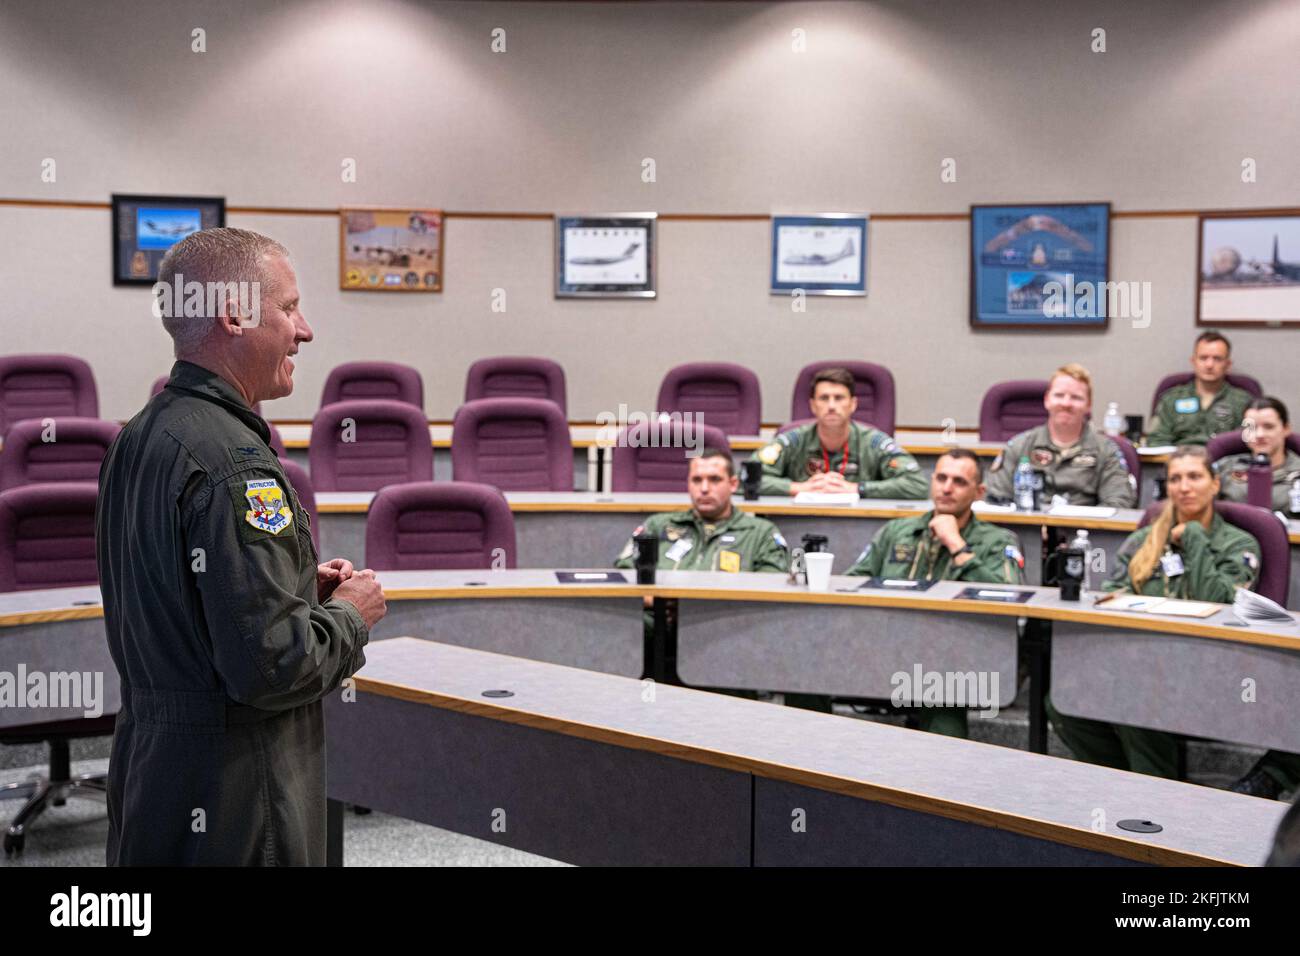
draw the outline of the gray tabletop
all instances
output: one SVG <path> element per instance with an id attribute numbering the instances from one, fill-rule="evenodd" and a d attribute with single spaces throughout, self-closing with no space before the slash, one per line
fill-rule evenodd
<path id="1" fill-rule="evenodd" d="M 428 694 L 427 702 L 506 720 L 535 717 L 531 725 L 573 734 L 600 733 L 599 739 L 771 777 L 1002 827 L 1095 846 L 1099 819 L 1112 852 L 1141 857 L 1148 847 L 1253 866 L 1263 861 L 1285 805 L 1215 790 L 881 724 L 819 714 L 661 685 L 648 700 L 643 682 L 417 640 L 395 639 L 375 646 L 358 678 L 361 690 L 384 691 L 374 685 L 401 685 L 405 700 Z M 1164 829 L 1156 834 L 1129 834 L 1114 827 L 1124 818 L 1155 819 Z M 481 695 L 488 688 L 512 690 L 514 696 L 501 702 Z"/>

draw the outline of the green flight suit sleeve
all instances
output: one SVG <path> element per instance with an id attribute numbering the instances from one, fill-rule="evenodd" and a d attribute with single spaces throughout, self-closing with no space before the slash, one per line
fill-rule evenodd
<path id="1" fill-rule="evenodd" d="M 789 553 L 787 547 L 780 542 L 777 537 L 779 533 L 775 528 L 768 528 L 759 537 L 752 560 L 752 570 L 756 572 L 773 572 L 784 573 L 789 571 Z"/>
<path id="2" fill-rule="evenodd" d="M 1012 438 L 985 474 L 986 497 L 991 499 L 995 498 L 1004 501 L 1012 501 L 1014 493 L 1014 474 L 1020 459 L 1025 453 L 1026 441 L 1022 434 Z"/>
<path id="3" fill-rule="evenodd" d="M 1145 440 L 1148 446 L 1160 446 L 1177 444 L 1174 423 L 1177 414 L 1174 409 L 1174 399 L 1167 393 L 1159 399 L 1155 415 L 1155 423 Z"/>
<path id="4" fill-rule="evenodd" d="M 928 483 L 914 457 L 900 448 L 890 439 L 875 457 L 873 477 L 859 483 L 859 494 L 867 498 L 923 500 L 929 495 Z"/>
<path id="5" fill-rule="evenodd" d="M 203 616 L 211 643 L 212 662 L 227 695 L 238 703 L 273 711 L 292 708 L 322 698 L 363 665 L 368 629 L 357 609 L 347 601 L 316 601 L 316 559 L 307 528 L 296 518 L 278 533 L 262 530 L 247 521 L 246 482 L 271 478 L 283 483 L 283 477 L 263 468 L 241 471 L 220 482 L 206 482 L 181 503 L 186 554 L 202 549 L 202 570 L 194 570 Z"/>
<path id="6" fill-rule="evenodd" d="M 750 459 L 759 461 L 762 467 L 762 476 L 759 489 L 761 495 L 790 495 L 792 480 L 787 474 L 790 466 L 790 458 L 794 453 L 790 443 L 789 432 L 776 437 L 772 442 L 755 452 Z"/>
<path id="7" fill-rule="evenodd" d="M 886 524 L 867 545 L 854 563 L 844 574 L 851 576 L 880 577 L 885 556 L 889 552 L 891 545 L 890 525 Z"/>
<path id="8" fill-rule="evenodd" d="M 1102 584 L 1101 590 L 1105 592 L 1122 591 L 1132 591 L 1131 582 L 1129 578 L 1129 565 L 1132 558 L 1139 549 L 1146 536 L 1146 528 L 1128 536 L 1117 551 L 1115 557 L 1115 565 L 1110 574 Z"/>
<path id="9" fill-rule="evenodd" d="M 646 531 L 657 534 L 661 529 L 655 526 L 653 515 L 633 530 L 627 541 L 617 557 L 613 565 L 614 569 L 631 570 L 635 568 L 635 536 Z"/>
<path id="10" fill-rule="evenodd" d="M 1190 523 L 1185 526 L 1180 545 L 1185 571 L 1188 576 L 1187 593 L 1192 599 L 1229 604 L 1234 601 L 1236 587 L 1251 588 L 1256 579 L 1260 562 L 1260 552 L 1257 544 L 1251 541 L 1243 548 L 1239 539 L 1234 547 L 1221 549 L 1213 547 L 1209 533 L 1200 523 Z"/>
<path id="11" fill-rule="evenodd" d="M 970 560 L 959 567 L 950 564 L 949 580 L 1013 585 L 1024 584 L 1023 559 L 1018 542 L 1011 534 L 1003 535 L 985 535 L 978 545 L 974 546 L 974 553 Z"/>
<path id="12" fill-rule="evenodd" d="M 1101 443 L 1105 453 L 1101 456 L 1103 460 L 1099 462 L 1100 478 L 1098 489 L 1098 504 L 1103 507 L 1134 508 L 1137 502 L 1136 476 L 1132 475 L 1129 471 L 1121 449 L 1113 442 L 1107 440 Z"/>

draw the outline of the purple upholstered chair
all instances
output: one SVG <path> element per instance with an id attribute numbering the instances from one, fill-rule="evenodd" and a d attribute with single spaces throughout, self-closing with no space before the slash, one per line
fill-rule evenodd
<path id="1" fill-rule="evenodd" d="M 367 516 L 365 558 L 366 565 L 377 570 L 430 570 L 516 568 L 516 539 L 513 515 L 503 494 L 494 486 L 473 482 L 455 481 L 451 482 L 420 482 L 386 486 L 374 497 Z M 498 553 L 504 560 L 493 562 Z"/>
<path id="2" fill-rule="evenodd" d="M 534 357 L 492 357 L 478 360 L 472 364 L 467 374 L 464 401 L 469 402 L 484 398 L 515 397 L 546 399 L 555 402 L 567 419 L 566 379 L 563 368 L 552 360 Z"/>
<path id="3" fill-rule="evenodd" d="M 0 492 L 12 487 L 42 482 L 97 481 L 100 464 L 108 448 L 121 428 L 116 423 L 92 418 L 54 418 L 51 423 L 52 433 L 48 432 L 42 420 L 19 421 L 8 429 L 0 456 Z M 45 442 L 48 433 L 53 440 Z"/>
<path id="4" fill-rule="evenodd" d="M 376 491 L 385 485 L 432 479 L 433 456 L 428 424 L 421 409 L 409 403 L 383 400 L 339 401 L 321 408 L 313 419 L 309 452 L 309 468 L 316 491 Z"/>
<path id="5" fill-rule="evenodd" d="M 1286 528 L 1269 510 L 1249 505 L 1219 500 L 1214 503 L 1215 509 L 1225 521 L 1251 534 L 1259 544 L 1261 553 L 1261 564 L 1254 591 L 1285 607 L 1289 593 L 1290 547 Z M 1159 513 L 1165 502 L 1155 502 L 1147 508 L 1138 526 L 1147 526 Z"/>
<path id="6" fill-rule="evenodd" d="M 1161 395 L 1170 388 L 1191 382 L 1194 374 L 1190 372 L 1181 372 L 1167 375 L 1162 378 L 1158 384 L 1153 395 L 1150 412 L 1154 415 Z M 1226 377 L 1230 384 L 1241 388 L 1257 398 L 1263 396 L 1263 391 L 1259 381 L 1250 376 L 1233 373 L 1228 373 Z"/>
<path id="7" fill-rule="evenodd" d="M 281 465 L 300 502 L 310 518 L 312 539 L 319 552 L 319 524 L 314 487 L 308 472 L 301 465 L 282 457 Z"/>
<path id="8" fill-rule="evenodd" d="M 54 354 L 21 354 L 0 357 L 0 433 L 6 432 L 13 423 L 21 420 L 66 417 L 99 418 L 99 409 L 95 380 L 90 367 L 84 360 L 73 356 Z"/>
<path id="9" fill-rule="evenodd" d="M 705 424 L 720 428 L 729 435 L 753 436 L 759 433 L 761 421 L 761 391 L 758 378 L 751 370 L 739 365 L 728 363 L 689 363 L 672 368 L 661 383 L 656 408 L 661 412 L 701 413 Z"/>
<path id="10" fill-rule="evenodd" d="M 94 482 L 66 482 L 28 485 L 0 492 L 0 592 L 93 585 L 97 583 L 95 540 L 95 511 L 98 488 Z M 60 805 L 69 797 L 93 796 L 102 802 L 106 789 L 106 774 L 71 774 L 70 769 L 70 740 L 112 734 L 116 711 L 93 717 L 54 720 L 34 714 L 25 722 L 20 714 L 17 720 L 0 729 L 0 744 L 49 743 L 49 774 L 3 787 L 3 797 L 26 799 L 7 827 L 3 843 L 6 854 L 23 852 L 27 830 L 49 805 Z"/>
<path id="11" fill-rule="evenodd" d="M 95 543 L 95 510 L 98 488 L 96 482 L 64 482 L 27 485 L 0 492 L 0 592 L 93 585 L 98 582 Z"/>
<path id="12" fill-rule="evenodd" d="M 556 404 L 548 400 L 521 398 L 488 398 L 465 403 L 458 410 L 454 419 L 451 450 L 454 480 L 486 483 L 505 491 L 573 491 L 573 451 L 567 421 Z"/>
<path id="13" fill-rule="evenodd" d="M 1250 450 L 1241 436 L 1241 432 L 1239 430 L 1222 433 L 1211 438 L 1206 446 L 1207 455 L 1213 463 L 1225 457 L 1246 453 Z M 1300 455 L 1300 434 L 1292 433 L 1286 437 L 1286 447 Z"/>
<path id="14" fill-rule="evenodd" d="M 1043 403 L 1045 394 L 1050 384 L 1049 380 L 1014 380 L 995 384 L 984 394 L 980 411 L 980 440 L 984 442 L 1004 442 L 1019 433 L 1046 422 L 1047 412 Z"/>
<path id="15" fill-rule="evenodd" d="M 858 399 L 858 407 L 853 416 L 854 420 L 867 424 L 892 435 L 895 429 L 895 385 L 891 370 L 881 365 L 859 361 L 826 361 L 809 364 L 800 371 L 796 379 L 792 396 L 791 420 L 803 419 L 809 415 L 809 393 L 812 381 L 817 372 L 829 368 L 846 368 L 854 377 L 854 393 Z"/>
<path id="16" fill-rule="evenodd" d="M 414 406 L 423 413 L 424 397 L 422 378 L 416 369 L 398 362 L 345 362 L 331 370 L 324 385 L 321 401 L 322 407 L 342 401 L 363 400 L 389 400 L 403 402 Z"/>
<path id="17" fill-rule="evenodd" d="M 276 453 L 279 458 L 283 461 L 287 461 L 287 451 L 282 438 L 276 426 L 268 422 L 269 436 L 269 445 Z"/>
<path id="18" fill-rule="evenodd" d="M 731 449 L 726 435 L 721 429 L 708 425 L 703 425 L 699 436 L 695 435 L 692 421 L 681 422 L 682 445 L 676 447 L 628 446 L 628 428 L 620 429 L 617 446 L 613 449 L 612 470 L 612 491 L 617 492 L 661 492 L 682 493 L 687 490 L 690 457 L 686 453 L 692 449 L 717 448 L 730 455 Z"/>

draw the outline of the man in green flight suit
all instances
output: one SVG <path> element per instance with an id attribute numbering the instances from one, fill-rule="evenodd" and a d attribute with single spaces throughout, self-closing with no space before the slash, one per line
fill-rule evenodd
<path id="1" fill-rule="evenodd" d="M 1104 590 L 1209 602 L 1232 603 L 1237 587 L 1252 587 L 1260 565 L 1260 548 L 1254 536 L 1226 522 L 1213 506 L 1220 487 L 1203 446 L 1182 446 L 1173 453 L 1166 467 L 1169 500 L 1153 522 L 1130 535 L 1116 554 L 1116 568 L 1103 585 Z M 1046 703 L 1048 715 L 1058 734 L 1077 758 L 1092 763 L 1169 778 L 1178 774 L 1178 736 L 1167 732 L 1065 715 L 1058 712 L 1049 698 Z"/>
<path id="2" fill-rule="evenodd" d="M 1049 490 L 1066 498 L 1071 505 L 1131 508 L 1137 504 L 1137 480 L 1129 470 L 1122 452 L 1114 441 L 1093 429 L 1087 418 L 1092 402 L 1091 378 L 1087 370 L 1077 363 L 1071 363 L 1056 369 L 1044 397 L 1044 406 L 1049 414 L 1047 422 L 1012 437 L 989 470 L 987 485 L 990 496 L 1006 501 L 1012 500 L 1015 469 L 1022 458 L 1028 458 L 1034 467 L 1042 470 Z"/>
<path id="3" fill-rule="evenodd" d="M 1166 390 L 1158 399 L 1155 415 L 1156 421 L 1146 439 L 1147 446 L 1184 445 L 1204 445 L 1215 435 L 1241 427 L 1244 413 L 1253 397 L 1250 393 L 1228 382 L 1227 375 L 1232 366 L 1229 340 L 1217 331 L 1206 331 L 1197 337 L 1191 362 L 1194 376 L 1192 381 Z"/>
<path id="4" fill-rule="evenodd" d="M 120 677 L 121 697 L 109 765 L 107 862 L 111 865 L 324 865 L 326 842 L 325 731 L 321 699 L 361 667 L 370 630 L 385 614 L 384 596 L 373 571 L 355 569 L 343 558 L 318 564 L 306 513 L 269 442 L 268 425 L 253 409 L 258 402 L 286 396 L 293 390 L 294 354 L 314 336 L 301 312 L 295 274 L 283 245 L 247 230 L 218 228 L 193 233 L 169 249 L 159 268 L 160 283 L 207 287 L 207 309 L 163 312 L 177 359 L 166 387 L 126 424 L 106 454 L 100 471 L 96 542 L 108 648 Z"/>
<path id="5" fill-rule="evenodd" d="M 715 448 L 706 448 L 689 464 L 688 487 L 692 507 L 686 511 L 654 514 L 633 532 L 633 537 L 648 531 L 660 539 L 658 569 L 665 570 L 744 572 L 786 572 L 789 568 L 789 555 L 785 540 L 772 522 L 733 507 L 732 497 L 739 485 L 733 460 L 727 453 Z M 634 568 L 634 541 L 630 538 L 614 564 L 618 569 Z"/>
<path id="6" fill-rule="evenodd" d="M 954 447 L 937 460 L 929 489 L 935 508 L 922 516 L 894 519 L 882 527 L 846 575 L 913 580 L 950 580 L 1004 584 L 1023 584 L 1023 559 L 1016 536 L 1008 530 L 977 519 L 971 505 L 985 494 L 981 461 L 972 451 Z M 957 707 L 925 707 L 919 715 L 920 729 L 958 737 L 968 736 L 966 709 Z"/>
<path id="7" fill-rule="evenodd" d="M 827 368 L 814 375 L 810 393 L 810 408 L 817 421 L 783 433 L 753 455 L 762 465 L 761 495 L 796 495 L 803 491 L 836 493 L 856 491 L 863 498 L 924 499 L 927 485 L 914 458 L 898 447 L 891 435 L 856 422 L 851 417 L 857 407 L 852 374 L 843 368 Z"/>

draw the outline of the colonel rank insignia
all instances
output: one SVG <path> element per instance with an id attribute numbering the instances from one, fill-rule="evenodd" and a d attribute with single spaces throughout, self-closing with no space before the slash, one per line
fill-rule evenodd
<path id="1" fill-rule="evenodd" d="M 250 507 L 245 514 L 245 520 L 253 527 L 272 534 L 278 534 L 292 524 L 293 512 L 286 502 L 284 493 L 275 479 L 263 479 L 246 482 L 245 497 Z"/>

